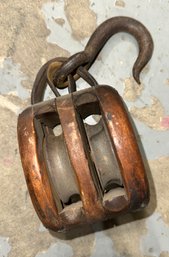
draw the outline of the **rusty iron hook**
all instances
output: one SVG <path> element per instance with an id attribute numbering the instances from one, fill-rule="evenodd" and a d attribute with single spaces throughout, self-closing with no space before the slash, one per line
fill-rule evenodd
<path id="1" fill-rule="evenodd" d="M 134 36 L 138 43 L 139 49 L 139 54 L 134 64 L 133 69 L 133 76 L 137 83 L 140 84 L 140 74 L 145 65 L 147 64 L 150 59 L 152 55 L 153 49 L 153 41 L 151 36 L 148 30 L 143 24 L 136 20 L 130 17 L 118 16 L 119 17 L 114 17 L 107 20 L 100 25 L 94 32 L 90 38 L 84 50 L 84 51 L 75 54 L 66 60 L 56 72 L 54 76 L 54 80 L 53 82 L 55 86 L 59 88 L 59 85 L 64 83 L 68 75 L 72 73 L 72 74 L 76 72 L 77 68 L 81 66 L 85 66 L 88 70 L 92 64 L 105 44 L 109 39 L 111 37 L 115 34 L 119 32 L 126 32 Z"/>

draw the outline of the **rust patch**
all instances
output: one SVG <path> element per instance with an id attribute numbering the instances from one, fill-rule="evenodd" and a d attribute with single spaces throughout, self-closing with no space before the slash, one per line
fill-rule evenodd
<path id="1" fill-rule="evenodd" d="M 152 97 L 152 104 L 150 105 L 146 105 L 146 106 L 142 108 L 134 107 L 131 108 L 130 111 L 134 118 L 135 118 L 144 123 L 149 127 L 153 129 L 161 131 L 162 130 L 166 130 L 169 128 L 164 126 L 163 127 L 163 123 L 161 123 L 164 117 L 165 113 L 164 107 L 163 106 L 160 101 L 156 97 Z"/>
<path id="2" fill-rule="evenodd" d="M 96 15 L 90 8 L 90 4 L 89 0 L 82 0 L 78 1 L 74 0 L 66 0 L 65 3 L 65 13 L 68 20 L 72 29 L 72 35 L 73 35 L 75 39 L 80 40 L 85 39 L 83 38 L 89 37 L 96 27 Z"/>
<path id="3" fill-rule="evenodd" d="M 139 96 L 141 95 L 142 91 L 144 88 L 142 84 L 141 85 L 137 84 L 135 80 L 131 77 L 126 79 L 125 79 L 124 83 L 125 87 L 123 95 L 124 99 L 128 101 L 132 101 L 132 102 L 136 101 Z"/>

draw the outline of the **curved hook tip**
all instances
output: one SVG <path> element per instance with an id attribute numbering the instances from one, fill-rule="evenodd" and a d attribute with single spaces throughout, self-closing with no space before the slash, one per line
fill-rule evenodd
<path id="1" fill-rule="evenodd" d="M 140 77 L 140 73 L 138 73 L 138 72 L 133 70 L 133 76 L 135 80 L 137 83 L 138 84 L 140 85 L 141 84 Z"/>

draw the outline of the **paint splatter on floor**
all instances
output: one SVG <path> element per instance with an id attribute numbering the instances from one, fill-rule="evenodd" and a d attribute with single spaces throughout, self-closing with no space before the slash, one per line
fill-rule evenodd
<path id="1" fill-rule="evenodd" d="M 119 7 L 123 7 L 124 8 L 125 6 L 125 2 L 122 0 L 116 0 L 115 2 L 115 6 Z"/>
<path id="2" fill-rule="evenodd" d="M 133 78 L 132 77 L 130 78 L 125 79 L 124 84 L 125 86 L 123 96 L 125 100 L 133 102 L 137 100 L 137 98 L 141 95 L 142 91 L 144 88 L 142 84 L 141 85 L 137 84 Z"/>
<path id="3" fill-rule="evenodd" d="M 8 255 L 11 249 L 11 247 L 8 241 L 9 241 L 9 238 L 1 237 L 0 235 L 0 257 L 8 257 Z"/>
<path id="4" fill-rule="evenodd" d="M 133 106 L 130 110 L 130 114 L 131 112 L 132 116 L 145 124 L 149 127 L 156 130 L 166 130 L 169 128 L 167 127 L 166 127 L 161 123 L 164 118 L 165 112 L 163 105 L 161 103 L 158 98 L 154 97 L 152 97 L 152 103 L 151 105 L 147 105 L 141 108 Z"/>

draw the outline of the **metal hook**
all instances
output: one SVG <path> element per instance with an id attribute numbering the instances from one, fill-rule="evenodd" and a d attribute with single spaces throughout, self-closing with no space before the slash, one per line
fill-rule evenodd
<path id="1" fill-rule="evenodd" d="M 86 46 L 84 51 L 77 53 L 69 58 L 61 67 L 61 68 L 56 71 L 54 78 L 54 82 L 55 86 L 59 87 L 59 84 L 64 82 L 68 75 L 76 70 L 79 66 L 84 65 L 88 70 L 103 47 L 110 37 L 119 32 L 126 32 L 134 36 L 138 42 L 139 48 L 139 54 L 134 64 L 133 69 L 133 76 L 137 83 L 140 84 L 140 74 L 145 65 L 147 64 L 150 59 L 152 55 L 153 49 L 153 41 L 151 36 L 149 32 L 143 24 L 136 20 L 130 17 L 118 16 L 119 17 L 114 17 L 107 20 L 100 25 L 95 31 L 90 38 Z"/>

